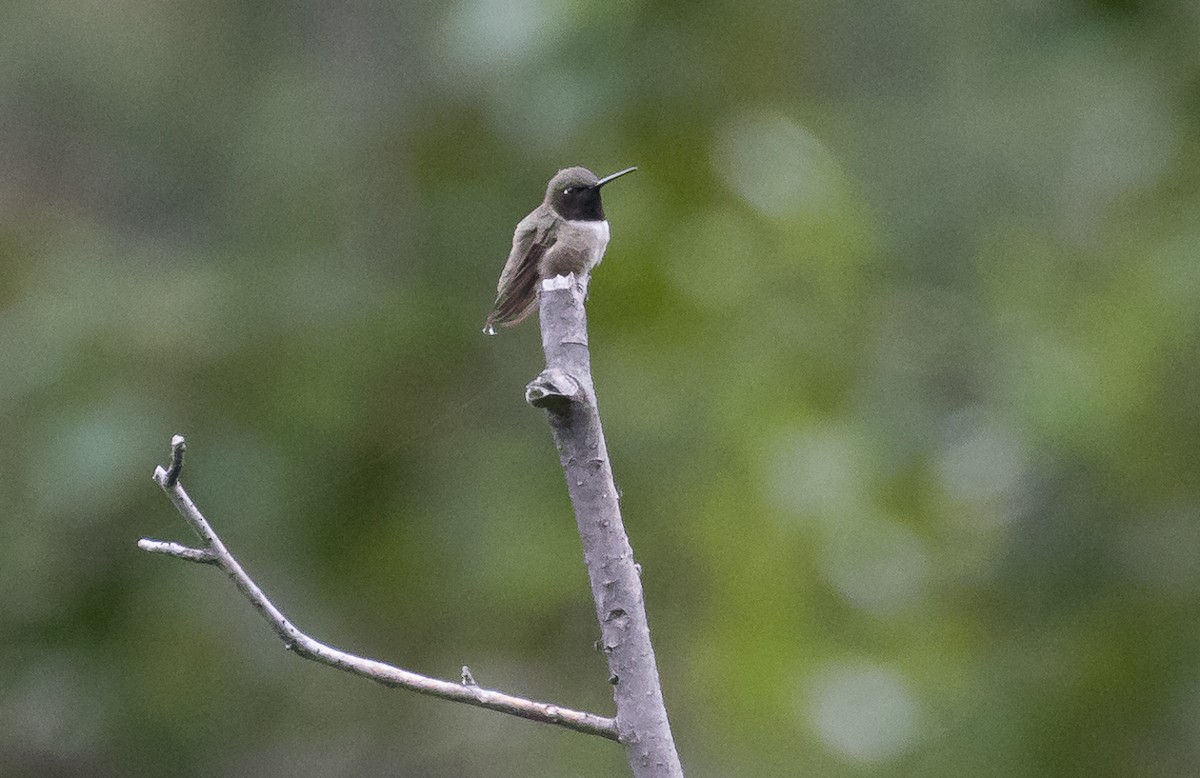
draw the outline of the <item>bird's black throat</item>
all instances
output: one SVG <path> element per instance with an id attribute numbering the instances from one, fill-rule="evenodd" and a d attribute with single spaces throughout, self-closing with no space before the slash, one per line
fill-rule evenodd
<path id="1" fill-rule="evenodd" d="M 585 185 L 583 186 L 569 186 L 555 191 L 552 196 L 552 206 L 555 212 L 564 219 L 578 221 L 601 221 L 605 220 L 601 198 L 600 187 Z"/>

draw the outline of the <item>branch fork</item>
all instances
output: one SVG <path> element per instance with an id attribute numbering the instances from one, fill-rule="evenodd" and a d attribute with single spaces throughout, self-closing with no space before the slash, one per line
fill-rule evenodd
<path id="1" fill-rule="evenodd" d="M 467 666 L 463 666 L 461 680 L 457 682 L 429 677 L 399 667 L 345 652 L 318 641 L 296 628 L 266 596 L 230 552 L 188 495 L 180 481 L 186 444 L 181 434 L 172 437 L 170 466 L 156 468 L 152 476 L 202 543 L 197 547 L 145 538 L 138 541 L 138 547 L 145 551 L 199 564 L 214 566 L 222 570 L 281 640 L 287 648 L 302 657 L 385 685 L 474 706 L 613 740 L 619 740 L 615 719 L 548 703 L 535 701 L 479 686 Z"/>

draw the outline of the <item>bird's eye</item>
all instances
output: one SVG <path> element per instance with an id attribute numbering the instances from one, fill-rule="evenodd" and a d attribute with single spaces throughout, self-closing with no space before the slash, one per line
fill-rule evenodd
<path id="1" fill-rule="evenodd" d="M 569 195 L 572 191 L 572 187 L 568 187 L 563 190 L 563 195 Z"/>

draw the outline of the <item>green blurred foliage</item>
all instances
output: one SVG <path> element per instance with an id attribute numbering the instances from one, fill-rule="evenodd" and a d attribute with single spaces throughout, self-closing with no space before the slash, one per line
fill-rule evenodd
<path id="1" fill-rule="evenodd" d="M 1200 6 L 1184 0 L 792 3 L 470 0 L 453 3 L 11 2 L 0 6 L 0 585 L 0 769 L 6 775 L 623 776 L 624 755 L 610 743 L 378 687 L 293 658 L 215 572 L 136 551 L 138 536 L 188 540 L 186 528 L 148 477 L 177 431 L 189 437 L 188 487 L 242 561 L 301 627 L 344 648 L 450 678 L 467 662 L 483 684 L 608 714 L 612 707 L 569 505 L 545 421 L 521 400 L 542 361 L 533 323 L 490 340 L 479 333 L 514 226 L 558 167 L 582 163 L 603 174 L 634 163 L 641 171 L 605 191 L 614 238 L 589 300 L 595 374 L 628 526 L 641 563 L 666 695 L 684 762 L 693 776 L 1200 775 L 1200 391 Z"/>

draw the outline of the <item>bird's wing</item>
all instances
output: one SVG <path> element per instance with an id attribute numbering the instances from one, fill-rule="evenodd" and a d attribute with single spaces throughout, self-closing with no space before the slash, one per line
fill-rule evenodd
<path id="1" fill-rule="evenodd" d="M 518 224 L 513 240 L 513 245 L 497 286 L 498 294 L 487 322 L 488 328 L 496 324 L 512 326 L 525 319 L 536 306 L 536 289 L 541 258 L 556 241 L 555 219 L 550 214 L 541 212 L 541 207 L 530 214 Z"/>

